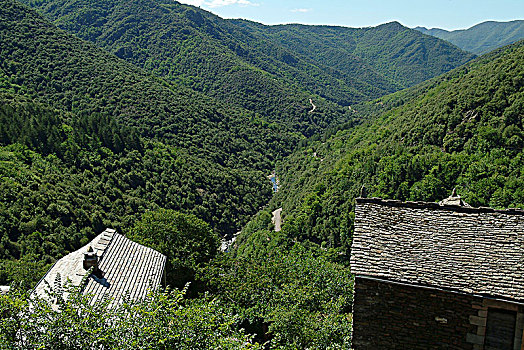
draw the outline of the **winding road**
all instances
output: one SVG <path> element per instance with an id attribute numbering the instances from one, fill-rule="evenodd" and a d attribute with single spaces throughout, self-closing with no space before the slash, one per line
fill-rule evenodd
<path id="1" fill-rule="evenodd" d="M 314 112 L 316 109 L 316 105 L 314 105 L 314 104 L 311 98 L 310 97 L 309 101 L 313 108 L 308 112 L 310 113 Z"/>

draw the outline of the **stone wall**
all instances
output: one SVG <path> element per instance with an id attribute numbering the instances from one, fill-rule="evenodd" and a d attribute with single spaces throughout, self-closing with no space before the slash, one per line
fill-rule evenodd
<path id="1" fill-rule="evenodd" d="M 368 349 L 465 349 L 477 349 L 470 338 L 478 332 L 478 325 L 472 324 L 470 318 L 478 315 L 478 310 L 483 309 L 483 298 L 477 297 L 381 282 L 356 277 L 355 284 L 353 326 L 353 346 L 355 350 Z"/>

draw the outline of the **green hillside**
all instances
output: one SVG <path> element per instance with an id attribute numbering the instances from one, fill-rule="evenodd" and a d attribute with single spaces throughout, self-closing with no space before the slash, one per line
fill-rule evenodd
<path id="1" fill-rule="evenodd" d="M 31 288 L 57 258 L 85 244 L 107 225 L 127 234 L 139 228 L 149 231 L 151 215 L 165 213 L 158 208 L 170 208 L 197 215 L 212 223 L 216 231 L 224 233 L 234 225 L 239 225 L 267 201 L 270 189 L 264 174 L 239 168 L 229 170 L 180 149 L 139 136 L 134 128 L 117 123 L 109 116 L 97 113 L 86 115 L 56 109 L 34 101 L 23 86 L 13 83 L 0 72 L 0 220 L 0 283 L 21 282 L 22 292 L 13 284 L 9 295 L 0 295 L 0 305 L 8 322 L 0 322 L 0 347 L 19 348 L 35 347 L 54 348 L 102 347 L 106 349 L 136 348 L 138 343 L 149 348 L 210 348 L 244 349 L 253 342 L 252 349 L 262 349 L 265 342 L 272 348 L 311 348 L 348 347 L 350 343 L 352 290 L 353 280 L 348 268 L 338 262 L 334 254 L 298 245 L 282 237 L 254 236 L 249 239 L 256 249 L 221 255 L 201 267 L 196 280 L 190 279 L 196 286 L 205 285 L 209 295 L 182 299 L 188 290 L 157 292 L 145 301 L 126 303 L 116 309 L 89 305 L 89 299 L 70 294 L 66 310 L 52 311 L 46 302 L 31 299 L 31 309 L 24 290 Z M 167 241 L 155 243 L 173 250 L 192 248 L 182 244 L 181 248 Z M 146 209 L 150 215 L 139 218 Z M 149 327 L 143 326 L 145 316 Z"/>
<path id="2" fill-rule="evenodd" d="M 0 304 L 5 322 L 0 323 L 0 347 L 20 349 L 28 347 L 75 348 L 102 344 L 103 349 L 135 349 L 138 343 L 151 348 L 184 348 L 213 349 L 217 348 L 242 349 L 253 342 L 252 349 L 263 349 L 266 342 L 273 348 L 327 348 L 331 346 L 347 347 L 350 343 L 352 290 L 353 280 L 349 270 L 330 253 L 294 244 L 282 237 L 254 236 L 249 239 L 256 249 L 220 255 L 209 263 L 200 266 L 197 277 L 188 280 L 212 294 L 182 299 L 187 289 L 155 293 L 145 301 L 124 303 L 124 310 L 89 305 L 89 299 L 69 295 L 68 310 L 52 311 L 46 302 L 31 300 L 31 309 L 24 290 L 30 289 L 57 258 L 84 245 L 97 233 L 109 226 L 128 234 L 142 228 L 150 241 L 151 216 L 172 213 L 158 208 L 170 208 L 194 214 L 213 224 L 215 231 L 223 233 L 244 223 L 246 218 L 267 202 L 270 189 L 264 174 L 239 168 L 230 170 L 165 144 L 139 136 L 135 129 L 115 123 L 110 117 L 99 114 L 82 115 L 61 111 L 33 101 L 20 85 L 13 84 L 0 72 L 0 229 L 0 285 L 16 281 L 8 295 L 0 295 Z M 168 220 L 158 233 L 163 239 L 150 243 L 193 256 L 191 241 L 172 243 L 165 235 L 165 230 L 176 230 Z M 195 217 L 183 216 L 197 221 L 188 225 L 201 225 Z M 196 262 L 186 258 L 183 267 Z M 143 319 L 147 315 L 148 327 L 143 327 Z"/>
<path id="3" fill-rule="evenodd" d="M 163 207 L 194 214 L 203 219 L 220 235 L 235 233 L 271 196 L 271 186 L 267 176 L 276 159 L 288 153 L 301 137 L 294 125 L 300 125 L 300 119 L 286 125 L 273 125 L 260 116 L 239 108 L 228 107 L 204 95 L 154 77 L 116 57 L 55 27 L 33 11 L 12 0 L 1 0 L 0 12 L 0 185 L 3 198 L 0 204 L 0 283 L 7 283 L 19 273 L 15 266 L 26 268 L 30 281 L 40 276 L 30 264 L 41 266 L 79 247 L 105 227 L 114 227 L 123 233 L 147 210 Z"/>
<path id="4" fill-rule="evenodd" d="M 508 22 L 501 22 L 489 21 L 478 24 L 470 28 L 463 30 L 459 30 L 449 31 L 436 28 L 429 29 L 422 27 L 413 28 L 425 34 L 426 34 L 446 40 L 450 42 L 464 50 L 480 55 L 488 52 L 500 47 L 514 43 L 524 38 L 524 20 L 516 20 Z"/>
<path id="5" fill-rule="evenodd" d="M 268 116 L 290 118 L 310 107 L 309 98 L 313 98 L 315 105 L 326 104 L 319 96 L 343 106 L 379 97 L 443 73 L 468 61 L 472 56 L 444 42 L 426 36 L 395 23 L 374 28 L 358 29 L 337 27 L 295 26 L 266 26 L 251 22 L 223 19 L 203 10 L 168 0 L 126 1 L 84 1 L 47 0 L 29 2 L 60 27 L 109 51 L 153 73 L 222 100 Z"/>
<path id="6" fill-rule="evenodd" d="M 0 28 L 4 40 L 0 43 L 0 68 L 11 81 L 24 87 L 40 101 L 58 109 L 80 114 L 100 113 L 112 116 L 118 121 L 137 128 L 143 135 L 160 139 L 182 148 L 191 149 L 194 154 L 212 155 L 216 163 L 234 167 L 243 163 L 253 165 L 252 155 L 261 152 L 266 155 L 270 150 L 283 150 L 299 137 L 293 134 L 313 121 L 328 118 L 322 111 L 311 114 L 306 111 L 284 125 L 270 125 L 264 116 L 258 116 L 245 110 L 231 107 L 188 89 L 159 79 L 112 55 L 53 26 L 35 13 L 9 0 L 2 11 L 2 21 Z M 336 117 L 336 112 L 330 111 L 329 119 Z M 267 159 L 257 159 L 265 163 L 266 168 L 269 164 Z M 249 149 L 249 154 L 239 155 Z"/>
<path id="7" fill-rule="evenodd" d="M 385 77 L 384 81 L 397 86 L 394 90 L 409 87 L 446 72 L 463 64 L 472 57 L 461 52 L 445 41 L 435 41 L 395 22 L 383 24 L 376 27 L 362 28 L 352 28 L 328 26 L 311 26 L 294 24 L 288 25 L 264 26 L 253 22 L 234 21 L 239 25 L 259 31 L 266 39 L 306 57 L 317 65 L 336 71 L 344 81 L 360 84 L 358 91 L 369 89 L 377 91 L 365 97 L 378 97 L 381 92 L 393 92 L 384 82 L 379 80 L 380 76 Z M 359 102 L 346 100 L 345 103 Z"/>
<path id="8" fill-rule="evenodd" d="M 309 101 L 297 102 L 314 95 L 297 90 L 283 79 L 271 84 L 282 84 L 293 100 L 286 101 L 281 90 L 258 90 L 267 100 L 274 92 L 287 107 L 278 112 L 256 106 L 244 109 L 241 103 L 231 103 L 188 88 L 178 72 L 163 75 L 146 64 L 154 61 L 149 54 L 131 62 L 144 66 L 144 70 L 56 27 L 31 10 L 13 0 L 2 0 L 0 11 L 0 102 L 0 145 L 2 149 L 2 187 L 6 197 L 2 202 L 0 228 L 0 251 L 3 267 L 0 271 L 0 284 L 20 277 L 19 268 L 35 262 L 39 268 L 83 244 L 104 227 L 110 226 L 124 232 L 147 210 L 166 208 L 194 214 L 208 223 L 220 235 L 232 234 L 240 229 L 271 197 L 271 188 L 266 176 L 274 167 L 275 161 L 290 153 L 303 138 L 356 118 L 356 113 L 315 96 L 316 110 L 311 114 Z M 174 16 L 174 9 L 183 10 L 178 16 L 186 23 L 196 9 L 178 4 L 165 4 L 153 10 L 165 9 L 169 19 Z M 144 39 L 139 35 L 132 39 L 133 28 L 142 28 L 131 21 L 124 41 L 114 41 L 115 45 Z M 154 3 L 133 3 L 137 15 L 147 13 L 141 5 Z M 269 73 L 242 61 L 252 71 L 267 77 Z M 203 11 L 205 16 L 237 28 L 233 22 L 220 20 Z M 201 69 L 188 58 L 188 68 Z M 170 46 L 162 44 L 158 36 L 158 48 Z M 222 47 L 214 40 L 212 47 Z"/>
<path id="9" fill-rule="evenodd" d="M 449 44 L 393 23 L 365 29 L 292 25 L 267 26 L 240 20 L 225 20 L 204 11 L 167 0 L 88 0 L 36 0 L 31 3 L 55 23 L 15 0 L 0 0 L 0 261 L 0 285 L 12 283 L 10 293 L 0 296 L 0 348 L 201 349 L 351 349 L 353 280 L 347 259 L 351 240 L 354 199 L 364 184 L 371 195 L 406 200 L 437 200 L 448 196 L 454 186 L 471 205 L 524 206 L 524 41 L 470 61 L 471 56 Z M 58 312 L 28 292 L 56 259 L 86 244 L 106 227 L 113 227 L 131 239 L 159 250 L 167 258 L 165 279 L 171 288 L 152 292 L 145 300 L 135 302 L 129 297 L 112 309 L 107 298 L 93 306 L 78 287 L 65 301 L 61 290 L 52 296 L 59 306 Z M 218 252 L 218 236 L 230 236 L 242 229 L 230 251 Z M 270 211 L 283 206 L 283 230 L 275 233 Z M 267 175 L 276 168 L 280 183 L 280 191 L 273 195 Z M 420 82 L 465 63 L 470 63 L 426 82 Z"/>
<path id="10" fill-rule="evenodd" d="M 0 95 L 0 190 L 3 196 L 0 205 L 0 283 L 5 284 L 13 280 L 26 279 L 26 283 L 37 280 L 45 270 L 40 270 L 57 258 L 83 245 L 106 227 L 114 227 L 125 233 L 145 211 L 161 208 L 170 208 L 197 215 L 212 225 L 217 233 L 224 234 L 234 232 L 271 197 L 271 189 L 264 172 L 259 170 L 233 169 L 221 166 L 208 159 L 191 155 L 187 151 L 139 137 L 135 129 L 119 125 L 105 115 L 76 116 L 33 102 L 31 98 L 3 91 Z"/>
<path id="11" fill-rule="evenodd" d="M 497 208 L 524 207 L 524 159 L 522 150 L 524 145 L 523 123 L 524 109 L 524 41 L 482 57 L 464 67 L 415 87 L 360 106 L 355 106 L 368 120 L 356 128 L 340 131 L 325 140 L 314 141 L 297 151 L 277 168 L 281 181 L 280 191 L 273 199 L 270 208 L 283 207 L 283 235 L 301 240 L 308 240 L 327 246 L 342 246 L 349 250 L 351 238 L 353 199 L 359 195 L 361 186 L 366 185 L 370 196 L 413 201 L 438 201 L 448 196 L 455 186 L 462 197 L 473 206 L 489 206 Z"/>

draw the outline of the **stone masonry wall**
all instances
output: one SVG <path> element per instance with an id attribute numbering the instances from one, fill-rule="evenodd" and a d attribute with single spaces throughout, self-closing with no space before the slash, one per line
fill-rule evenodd
<path id="1" fill-rule="evenodd" d="M 365 279 L 356 277 L 355 284 L 353 326 L 353 346 L 355 350 L 375 349 L 455 349 L 472 350 L 477 348 L 467 338 L 478 332 L 478 326 L 471 322 L 471 316 L 476 316 L 479 310 L 483 308 L 483 299 L 478 297 L 392 284 Z"/>

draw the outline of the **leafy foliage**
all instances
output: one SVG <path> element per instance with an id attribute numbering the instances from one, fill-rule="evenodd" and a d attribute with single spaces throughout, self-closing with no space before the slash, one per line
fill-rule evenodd
<path id="1" fill-rule="evenodd" d="M 2 197 L 0 210 L 0 283 L 8 283 L 18 277 L 27 276 L 24 266 L 35 263 L 35 269 L 41 273 L 55 259 L 81 246 L 106 227 L 113 227 L 125 233 L 145 211 L 163 208 L 191 213 L 206 221 L 220 235 L 236 232 L 271 196 L 271 187 L 265 176 L 275 158 L 284 155 L 300 136 L 274 128 L 262 119 L 237 108 L 225 112 L 222 106 L 211 99 L 152 77 L 119 59 L 54 27 L 35 13 L 14 1 L 5 0 L 0 9 L 0 31 L 3 39 L 0 43 L 0 166 Z M 37 273 L 30 275 L 33 282 L 41 276 Z"/>
<path id="2" fill-rule="evenodd" d="M 216 234 L 234 233 L 271 197 L 271 186 L 261 171 L 230 169 L 190 155 L 184 150 L 175 151 L 173 147 L 139 137 L 134 129 L 117 124 L 110 118 L 98 115 L 78 117 L 32 102 L 27 97 L 0 92 L 0 99 L 5 102 L 0 108 L 0 141 L 0 166 L 2 200 L 0 204 L 0 283 L 8 283 L 13 280 L 24 280 L 29 284 L 36 282 L 55 259 L 85 244 L 106 227 L 114 227 L 123 233 L 129 230 L 145 211 L 161 208 L 175 209 L 196 215 L 210 224 Z"/>
<path id="3" fill-rule="evenodd" d="M 481 58 L 464 67 L 415 88 L 391 95 L 355 108 L 360 110 L 365 123 L 352 129 L 340 130 L 326 139 L 309 143 L 296 152 L 285 162 L 280 163 L 278 170 L 282 185 L 271 203 L 273 207 L 283 206 L 283 234 L 299 240 L 307 240 L 329 247 L 344 247 L 348 252 L 351 242 L 353 199 L 359 195 L 361 186 L 366 185 L 370 196 L 404 200 L 437 201 L 449 196 L 454 186 L 467 202 L 474 206 L 511 207 L 524 207 L 523 146 L 522 124 L 524 93 L 524 44 L 519 43 Z"/>
<path id="4" fill-rule="evenodd" d="M 238 319 L 215 300 L 206 297 L 190 301 L 184 298 L 185 291 L 171 290 L 151 292 L 147 299 L 137 302 L 124 300 L 116 306 L 110 307 L 112 300 L 108 300 L 92 305 L 88 296 L 82 294 L 78 288 L 72 288 L 67 299 L 63 299 L 63 294 L 52 292 L 50 296 L 58 300 L 58 309 L 53 309 L 47 300 L 33 296 L 29 299 L 25 294 L 16 291 L 0 296 L 0 309 L 2 313 L 0 320 L 0 348 L 8 349 L 164 349 L 263 349 L 260 345 L 252 343 L 251 338 L 238 327 Z"/>
<path id="5" fill-rule="evenodd" d="M 332 124 L 354 118 L 347 108 L 343 111 L 333 104 L 315 101 L 319 112 L 309 113 L 308 94 L 299 95 L 305 105 L 286 114 L 262 115 L 220 102 L 184 87 L 155 77 L 128 63 L 56 28 L 34 12 L 12 0 L 2 0 L 0 13 L 0 80 L 0 102 L 1 182 L 3 197 L 0 209 L 0 256 L 4 261 L 0 269 L 0 282 L 7 283 L 25 274 L 23 266 L 32 263 L 40 272 L 56 258 L 78 248 L 108 225 L 126 233 L 145 211 L 166 208 L 193 214 L 207 222 L 216 233 L 222 235 L 235 233 L 271 196 L 270 185 L 264 174 L 272 168 L 275 160 L 288 154 L 298 141 Z M 233 23 L 179 4 L 141 2 L 134 5 L 133 16 L 123 11 L 123 18 L 162 12 L 170 22 L 180 10 L 181 22 L 203 21 L 216 29 L 219 24 L 247 35 Z M 224 40 L 225 29 L 217 30 L 216 39 Z M 201 31 L 204 27 L 192 24 L 188 27 Z M 161 62 L 169 52 L 164 52 L 156 62 Z M 71 3 L 69 10 L 77 9 L 78 3 Z M 132 21 L 131 28 L 144 28 Z M 246 45 L 258 47 L 251 39 Z M 100 18 L 91 13 L 86 18 Z M 279 97 L 288 95 L 276 90 Z M 131 40 L 127 33 L 122 40 Z"/>
<path id="6" fill-rule="evenodd" d="M 211 166 L 204 161 L 194 162 L 186 156 L 177 154 L 160 144 L 146 143 L 144 153 L 132 151 L 121 154 L 115 154 L 104 148 L 89 152 L 84 150 L 77 158 L 81 166 L 72 166 L 54 155 L 44 157 L 20 146 L 11 146 L 0 148 L 0 172 L 2 176 L 0 186 L 3 199 L 1 204 L 0 225 L 1 232 L 0 251 L 2 259 L 21 259 L 20 264 L 25 265 L 29 261 L 48 264 L 57 258 L 81 246 L 106 227 L 116 227 L 121 233 L 130 229 L 143 212 L 160 208 L 169 208 L 192 213 L 211 223 L 217 232 L 231 232 L 247 221 L 248 217 L 267 201 L 271 193 L 270 185 L 260 187 L 258 179 L 264 174 L 224 170 L 203 178 L 200 169 Z M 6 265 L 5 272 L 0 272 L 3 284 L 12 280 L 8 275 L 16 271 Z M 180 173 L 187 175 L 191 180 L 186 180 Z M 33 274 L 32 279 L 38 279 L 39 275 Z"/>
<path id="7" fill-rule="evenodd" d="M 171 210 L 160 209 L 155 211 L 146 212 L 133 228 L 129 237 L 136 242 L 154 248 L 167 256 L 167 283 L 174 287 L 181 287 L 194 279 L 195 270 L 212 259 L 218 251 L 219 239 L 205 222 L 192 215 L 182 213 Z"/>
<path id="8" fill-rule="evenodd" d="M 293 77 L 298 71 L 290 66 L 285 76 L 270 73 L 257 65 L 237 55 L 235 50 L 249 50 L 257 45 L 252 39 L 242 44 L 242 49 L 235 33 L 242 34 L 227 22 L 200 10 L 170 1 L 101 1 L 65 3 L 37 3 L 54 12 L 48 14 L 51 18 L 64 14 L 64 21 L 56 20 L 57 24 L 84 39 L 92 41 L 115 55 L 107 55 L 105 64 L 120 62 L 117 56 L 151 73 L 169 80 L 172 84 L 166 84 L 172 91 L 156 88 L 159 82 L 148 81 L 138 85 L 123 67 L 103 75 L 101 79 L 104 86 L 94 97 L 90 87 L 82 87 L 77 78 L 70 88 L 83 90 L 80 99 L 85 94 L 92 97 L 105 98 L 116 95 L 112 104 L 119 105 L 117 113 L 132 113 L 131 120 L 140 117 L 135 126 L 143 128 L 149 135 L 175 137 L 178 133 L 190 131 L 193 138 L 185 141 L 199 146 L 211 147 L 212 135 L 218 134 L 220 141 L 224 140 L 223 130 L 218 130 L 214 122 L 223 121 L 224 126 L 230 125 L 239 134 L 257 130 L 262 133 L 257 138 L 264 137 L 269 131 L 276 137 L 280 136 L 276 131 L 296 132 L 310 136 L 328 126 L 349 119 L 351 115 L 348 110 L 299 88 Z M 272 64 L 276 71 L 285 68 L 282 63 L 266 53 L 266 48 L 258 48 L 253 52 L 245 53 L 261 64 Z M 318 108 L 317 113 L 308 113 L 312 109 L 308 98 L 313 98 Z M 216 153 L 239 152 L 234 149 L 213 149 Z M 239 119 L 249 124 L 233 126 Z M 192 91 L 202 92 L 214 98 L 206 98 L 204 94 Z M 79 63 L 84 63 L 86 59 L 78 58 Z M 214 110 L 217 104 L 221 107 L 219 111 Z M 223 148 L 229 147 L 229 143 L 223 143 Z M 296 136 L 286 135 L 294 141 Z M 155 129 L 155 124 L 162 124 Z M 108 85 L 115 84 L 109 89 Z"/>
<path id="9" fill-rule="evenodd" d="M 319 97 L 344 105 L 376 98 L 435 76 L 460 65 L 470 59 L 470 55 L 443 41 L 428 37 L 395 23 L 373 28 L 356 29 L 352 28 L 290 25 L 286 26 L 267 26 L 247 21 L 225 20 L 200 9 L 167 0 L 127 1 L 74 1 L 56 0 L 34 1 L 26 0 L 62 28 L 96 44 L 149 71 L 210 95 L 267 116 L 278 117 L 281 121 L 302 114 L 302 107 L 310 107 L 307 102 L 310 97 L 327 112 L 325 116 L 311 115 L 313 122 L 321 128 L 332 125 L 334 113 L 340 114 L 336 106 Z"/>
<path id="10" fill-rule="evenodd" d="M 269 347 L 279 349 L 338 349 L 350 347 L 353 279 L 345 262 L 351 241 L 353 199 L 365 183 L 373 195 L 401 199 L 434 200 L 445 197 L 454 185 L 470 204 L 500 206 L 523 205 L 523 44 L 494 53 L 442 77 L 373 102 L 347 108 L 347 104 L 379 96 L 448 70 L 472 58 L 447 44 L 409 30 L 396 23 L 361 30 L 344 28 L 288 26 L 268 27 L 245 21 L 226 21 L 196 8 L 167 1 L 79 1 L 40 0 L 32 3 L 66 29 L 113 52 L 115 56 L 61 30 L 13 0 L 0 0 L 0 207 L 0 283 L 37 278 L 57 258 L 87 243 L 97 233 L 108 225 L 168 255 L 170 283 L 180 286 L 188 280 L 198 281 L 213 294 L 185 299 L 180 291 L 154 292 L 143 302 L 126 301 L 111 309 L 108 301 L 92 306 L 78 289 L 66 301 L 58 294 L 59 312 L 52 310 L 47 302 L 15 293 L 0 297 L 0 338 L 7 348 L 170 348 L 229 349 L 260 348 L 241 328 Z M 271 197 L 271 186 L 265 175 L 298 144 L 300 148 L 277 168 L 282 187 L 270 204 L 245 227 L 231 253 L 216 254 L 217 236 L 237 232 Z M 272 232 L 270 208 L 284 207 L 283 231 Z M 319 109 L 310 113 L 309 97 Z M 327 131 L 321 140 L 318 131 Z"/>
<path id="11" fill-rule="evenodd" d="M 11 84 L 23 86 L 24 94 L 56 110 L 79 116 L 86 115 L 93 119 L 97 115 L 107 116 L 119 124 L 134 127 L 140 134 L 189 151 L 193 155 L 211 160 L 215 163 L 233 168 L 241 166 L 268 169 L 274 157 L 288 153 L 294 142 L 300 139 L 295 130 L 270 125 L 265 118 L 239 108 L 230 108 L 194 91 L 160 80 L 100 49 L 58 29 L 30 10 L 12 0 L 3 0 L 0 16 L 1 21 L 0 32 L 4 39 L 0 43 L 0 69 Z M 307 110 L 299 117 L 309 122 Z"/>
<path id="12" fill-rule="evenodd" d="M 335 90 L 339 85 L 319 80 L 312 84 L 306 81 L 300 81 L 303 85 L 318 93 L 344 105 L 350 105 L 372 99 L 419 83 L 448 71 L 465 63 L 473 56 L 459 50 L 444 41 L 436 41 L 401 25 L 397 21 L 370 28 L 351 28 L 327 26 L 309 26 L 294 24 L 289 25 L 265 26 L 246 21 L 235 21 L 238 25 L 260 33 L 265 39 L 276 43 L 286 49 L 304 56 L 316 66 L 321 67 L 346 84 L 357 93 L 343 90 Z"/>
<path id="13" fill-rule="evenodd" d="M 247 329 L 256 332 L 259 339 L 269 341 L 272 349 L 295 349 L 299 348 L 332 349 L 349 347 L 350 341 L 352 292 L 353 280 L 348 268 L 336 262 L 336 257 L 317 249 L 296 244 L 275 232 L 261 230 L 251 235 L 234 252 L 223 256 L 206 269 L 204 276 L 214 294 L 221 300 L 229 302 L 244 321 Z"/>

